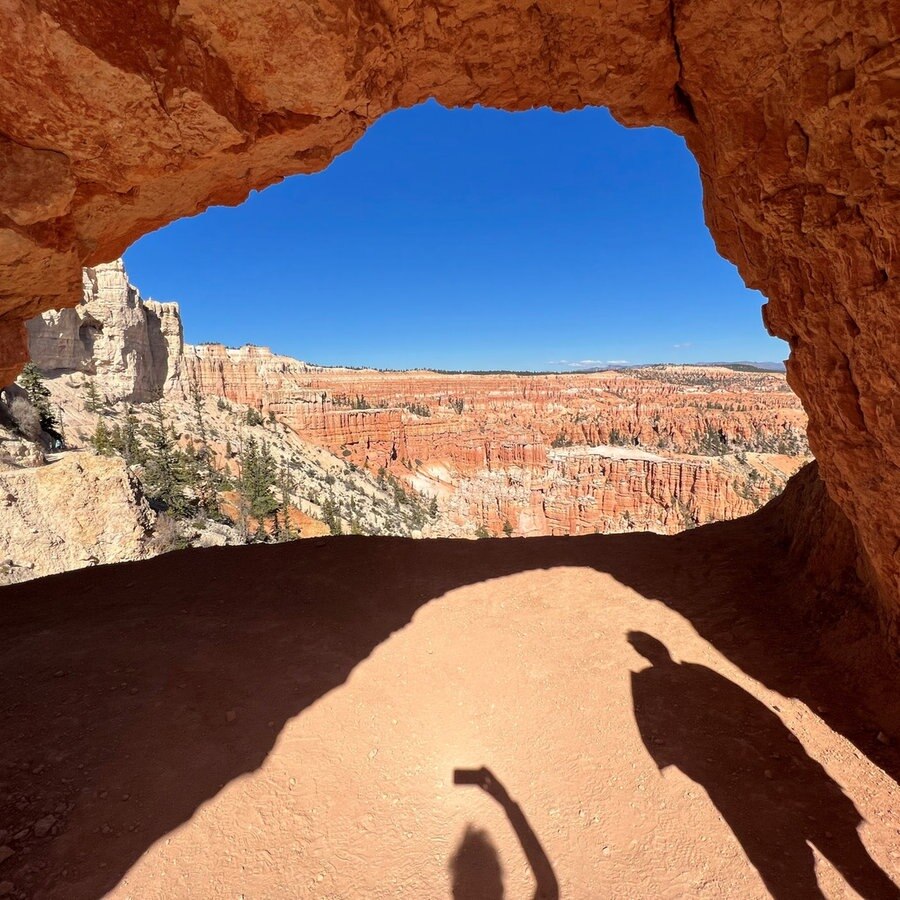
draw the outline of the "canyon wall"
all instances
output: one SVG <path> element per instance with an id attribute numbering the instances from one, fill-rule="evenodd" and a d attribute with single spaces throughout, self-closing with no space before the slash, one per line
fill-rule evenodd
<path id="1" fill-rule="evenodd" d="M 110 0 L 35 3 L 12 0 L 0 11 L 0 379 L 9 383 L 26 358 L 25 320 L 44 310 L 75 305 L 79 298 L 82 266 L 114 258 L 139 235 L 215 203 L 233 203 L 289 174 L 317 171 L 346 149 L 383 113 L 433 97 L 445 105 L 488 105 L 512 110 L 547 105 L 563 110 L 591 104 L 605 106 L 625 125 L 664 125 L 682 134 L 699 162 L 707 221 L 720 252 L 736 263 L 746 283 L 767 295 L 766 324 L 792 345 L 788 376 L 809 413 L 811 443 L 830 494 L 852 523 L 889 628 L 900 614 L 900 432 L 895 373 L 900 352 L 898 121 L 900 117 L 898 12 L 892 0 L 853 0 L 837 5 L 801 0 L 652 0 L 628 5 L 605 0 L 592 5 L 483 3 L 439 8 L 425 2 L 286 6 L 276 0 L 138 0 L 123 8 Z"/>
<path id="2" fill-rule="evenodd" d="M 228 348 L 220 344 L 184 345 L 178 305 L 144 301 L 118 261 L 85 270 L 83 299 L 75 309 L 43 314 L 28 324 L 32 356 L 48 378 L 54 402 L 63 411 L 68 436 L 87 445 L 97 425 L 96 398 L 102 399 L 111 428 L 122 400 L 135 405 L 163 396 L 168 416 L 185 436 L 196 431 L 194 395 L 216 402 L 205 411 L 209 438 L 220 467 L 230 467 L 225 445 L 240 446 L 244 429 L 267 423 L 274 429 L 259 436 L 283 458 L 307 458 L 311 466 L 294 466 L 296 476 L 321 469 L 306 449 L 311 445 L 329 452 L 344 480 L 354 471 L 370 478 L 391 498 L 394 484 L 433 510 L 424 530 L 430 534 L 554 535 L 637 530 L 668 532 L 750 513 L 779 491 L 790 474 L 808 457 L 803 410 L 781 374 L 737 371 L 726 367 L 660 366 L 596 373 L 553 374 L 398 372 L 314 366 L 261 347 Z M 357 490 L 353 502 L 358 527 L 377 529 L 387 513 L 361 512 L 370 502 Z M 307 510 L 314 512 L 323 485 L 308 484 Z"/>
<path id="3" fill-rule="evenodd" d="M 186 345 L 175 388 L 186 399 L 195 385 L 204 396 L 220 396 L 275 417 L 299 436 L 372 472 L 386 473 L 439 502 L 442 512 L 457 524 L 474 523 L 495 536 L 505 532 L 526 536 L 640 530 L 667 532 L 748 514 L 779 492 L 786 480 L 808 457 L 803 410 L 780 373 L 740 372 L 723 367 L 660 366 L 592 374 L 456 374 L 425 371 L 397 372 L 312 366 L 260 347 L 227 348 L 220 344 Z"/>

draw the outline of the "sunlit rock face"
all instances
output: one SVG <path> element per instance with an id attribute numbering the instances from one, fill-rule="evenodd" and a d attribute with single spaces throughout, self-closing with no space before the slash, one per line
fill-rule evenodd
<path id="1" fill-rule="evenodd" d="M 353 143 L 373 120 L 388 110 L 436 97 L 441 103 L 522 109 L 545 104 L 561 109 L 604 104 L 626 125 L 661 124 L 682 134 L 699 162 L 708 224 L 722 254 L 736 263 L 746 282 L 770 298 L 764 316 L 771 331 L 791 342 L 789 377 L 810 415 L 810 440 L 831 495 L 850 518 L 887 623 L 900 616 L 900 406 L 895 375 L 900 357 L 900 290 L 897 279 L 900 233 L 896 5 L 889 0 L 852 0 L 839 6 L 799 0 L 651 0 L 586 4 L 460 4 L 444 9 L 426 3 L 284 4 L 278 0 L 168 0 L 119 4 L 107 0 L 31 3 L 11 1 L 0 12 L 0 366 L 8 383 L 26 357 L 24 320 L 43 310 L 74 305 L 80 297 L 81 267 L 113 259 L 139 235 L 214 203 L 233 203 L 290 173 L 316 171 Z"/>
<path id="2" fill-rule="evenodd" d="M 176 304 L 144 300 L 137 289 L 128 282 L 122 260 L 84 270 L 82 301 L 77 307 L 45 312 L 27 323 L 30 356 L 44 373 L 51 376 L 68 372 L 80 372 L 100 377 L 106 398 L 112 402 L 120 400 L 144 402 L 160 397 L 177 375 L 183 343 L 182 323 Z"/>

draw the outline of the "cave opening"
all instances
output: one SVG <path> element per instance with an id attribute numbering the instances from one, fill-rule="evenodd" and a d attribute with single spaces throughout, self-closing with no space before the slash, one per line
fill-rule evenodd
<path id="1" fill-rule="evenodd" d="M 750 513 L 778 495 L 791 475 L 810 459 L 801 404 L 786 385 L 780 360 L 787 345 L 763 333 L 757 293 L 716 252 L 702 217 L 699 170 L 681 138 L 661 128 L 626 130 L 598 107 L 560 114 L 545 108 L 516 114 L 478 107 L 452 110 L 431 102 L 387 115 L 322 173 L 295 177 L 252 196 L 237 208 L 214 208 L 143 237 L 126 252 L 127 274 L 120 263 L 86 277 L 85 302 L 79 310 L 45 315 L 29 324 L 32 359 L 49 375 L 74 421 L 66 434 L 104 453 L 122 452 L 120 434 L 135 411 L 142 424 L 158 398 L 187 453 L 204 455 L 219 484 L 206 490 L 216 499 L 205 507 L 199 489 L 164 493 L 140 467 L 154 509 L 178 522 L 204 522 L 213 505 L 222 525 L 236 525 L 244 540 L 317 536 L 323 532 L 433 536 L 498 537 L 653 531 L 668 533 Z M 98 315 L 119 322 L 97 347 L 80 347 L 81 358 L 61 359 L 57 350 L 76 344 Z M 269 494 L 247 496 L 245 471 L 268 467 Z M 66 322 L 83 319 L 77 340 L 66 340 Z M 143 299 L 131 279 L 145 295 L 180 301 L 178 306 Z"/>

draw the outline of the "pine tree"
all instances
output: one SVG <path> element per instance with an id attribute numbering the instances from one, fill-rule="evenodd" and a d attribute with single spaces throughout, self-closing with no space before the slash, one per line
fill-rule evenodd
<path id="1" fill-rule="evenodd" d="M 280 504 L 279 508 L 281 523 L 278 535 L 280 541 L 289 541 L 298 536 L 291 522 L 291 495 L 296 488 L 296 484 L 286 463 L 282 462 L 279 473 Z"/>
<path id="2" fill-rule="evenodd" d="M 429 514 L 432 519 L 437 518 L 439 510 L 437 496 L 433 496 L 430 502 L 429 509 Z"/>
<path id="3" fill-rule="evenodd" d="M 151 499 L 158 501 L 176 516 L 183 515 L 187 512 L 189 505 L 186 489 L 194 486 L 195 476 L 184 453 L 178 445 L 174 429 L 166 419 L 161 399 L 150 405 L 153 421 L 145 427 L 143 435 L 147 445 L 144 478 Z"/>
<path id="4" fill-rule="evenodd" d="M 104 404 L 99 394 L 94 380 L 87 381 L 86 394 L 86 398 L 84 403 L 84 407 L 87 412 L 94 414 L 102 412 Z"/>
<path id="5" fill-rule="evenodd" d="M 513 527 L 507 518 L 504 522 L 502 529 L 504 533 L 508 538 L 512 536 L 513 532 Z"/>
<path id="6" fill-rule="evenodd" d="M 110 432 L 103 417 L 101 417 L 98 421 L 95 431 L 90 440 L 91 445 L 96 452 L 101 455 L 112 455 L 116 449 L 113 437 Z"/>
<path id="7" fill-rule="evenodd" d="M 328 526 L 329 530 L 332 535 L 338 535 L 342 534 L 342 528 L 340 514 L 340 507 L 336 505 L 332 497 L 329 495 L 322 504 L 322 520 Z"/>
<path id="8" fill-rule="evenodd" d="M 257 520 L 260 528 L 266 518 L 273 515 L 280 506 L 271 490 L 276 486 L 276 466 L 266 444 L 259 445 L 251 435 L 244 444 L 240 460 L 240 493 L 245 504 L 247 513 Z"/>
<path id="9" fill-rule="evenodd" d="M 139 423 L 130 404 L 126 409 L 126 415 L 120 430 L 118 442 L 114 446 L 128 465 L 137 465 L 144 463 L 145 455 L 141 446 L 139 436 Z"/>
<path id="10" fill-rule="evenodd" d="M 196 378 L 191 377 L 189 387 L 192 404 L 194 412 L 197 430 L 201 443 L 205 446 L 207 442 L 203 400 Z"/>
<path id="11" fill-rule="evenodd" d="M 196 489 L 199 505 L 205 514 L 214 518 L 219 514 L 218 494 L 221 487 L 221 477 L 214 467 L 212 453 L 208 445 L 203 398 L 196 379 L 191 377 L 190 392 L 200 446 L 196 454 L 198 470 Z"/>
<path id="12" fill-rule="evenodd" d="M 57 421 L 52 411 L 50 390 L 46 386 L 40 371 L 32 361 L 25 365 L 19 378 L 19 383 L 25 391 L 31 404 L 38 413 L 41 430 L 51 434 L 56 434 Z"/>

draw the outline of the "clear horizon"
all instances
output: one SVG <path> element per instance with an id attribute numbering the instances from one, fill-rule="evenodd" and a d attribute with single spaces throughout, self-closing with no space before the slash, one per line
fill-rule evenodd
<path id="1" fill-rule="evenodd" d="M 217 207 L 143 237 L 124 254 L 130 278 L 146 297 L 180 302 L 187 342 L 265 345 L 279 353 L 318 364 L 395 369 L 577 371 L 608 366 L 712 362 L 781 362 L 789 352 L 786 343 L 766 335 L 760 313 L 763 295 L 745 288 L 734 266 L 719 256 L 703 221 L 699 173 L 680 137 L 659 128 L 626 130 L 600 108 L 560 114 L 545 109 L 513 114 L 486 109 L 448 110 L 430 103 L 391 114 L 376 122 L 356 145 L 319 174 L 289 178 L 233 208 Z"/>

